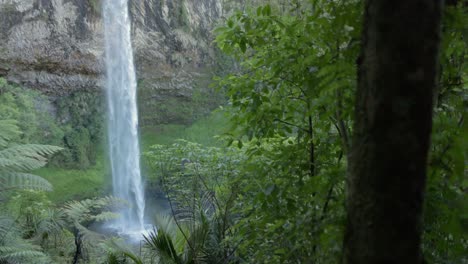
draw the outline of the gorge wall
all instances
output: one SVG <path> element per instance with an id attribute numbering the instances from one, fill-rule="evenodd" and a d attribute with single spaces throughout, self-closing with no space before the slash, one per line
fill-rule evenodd
<path id="1" fill-rule="evenodd" d="M 210 47 L 212 41 L 211 30 L 222 15 L 223 9 L 222 0 L 131 0 L 130 11 L 133 22 L 132 31 L 139 88 L 141 125 L 152 125 L 166 123 L 189 123 L 201 109 L 209 108 L 214 97 L 206 87 L 210 80 L 215 56 L 214 50 Z M 41 91 L 53 100 L 84 92 L 95 94 L 104 88 L 104 50 L 103 27 L 100 13 L 101 5 L 100 0 L 0 0 L 0 76 L 11 82 L 29 88 Z"/>

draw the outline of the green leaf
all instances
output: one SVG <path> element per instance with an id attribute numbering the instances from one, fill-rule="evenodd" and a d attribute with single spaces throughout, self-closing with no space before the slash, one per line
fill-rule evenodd
<path id="1" fill-rule="evenodd" d="M 239 44 L 240 48 L 243 53 L 245 53 L 246 49 L 247 48 L 246 43 L 244 38 L 242 38 Z"/>
<path id="2" fill-rule="evenodd" d="M 262 13 L 264 16 L 270 16 L 271 14 L 271 6 L 268 4 L 264 6 Z"/>

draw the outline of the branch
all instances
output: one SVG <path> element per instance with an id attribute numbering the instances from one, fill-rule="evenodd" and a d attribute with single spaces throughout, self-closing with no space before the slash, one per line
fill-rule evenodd
<path id="1" fill-rule="evenodd" d="M 336 117 L 339 129 L 338 130 L 342 139 L 343 147 L 345 153 L 348 153 L 348 151 L 350 147 L 350 143 L 349 139 L 348 130 L 346 126 L 342 117 L 342 112 L 343 108 L 342 101 L 343 94 L 342 96 L 342 91 L 339 87 L 336 92 L 337 100 L 337 104 Z"/>
<path id="2" fill-rule="evenodd" d="M 310 132 L 309 130 L 299 126 L 286 121 L 285 121 L 275 118 L 273 121 L 279 122 L 287 125 L 295 127 L 309 134 Z"/>

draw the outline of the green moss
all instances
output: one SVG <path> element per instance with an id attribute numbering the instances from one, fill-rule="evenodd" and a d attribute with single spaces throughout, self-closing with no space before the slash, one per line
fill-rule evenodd
<path id="1" fill-rule="evenodd" d="M 176 27 L 180 28 L 186 31 L 188 31 L 190 30 L 189 21 L 189 15 L 186 8 L 186 4 L 184 0 L 180 1 L 180 2 L 175 10 L 175 15 L 177 23 Z"/>
<path id="2" fill-rule="evenodd" d="M 101 15 L 101 0 L 89 0 L 89 5 L 93 14 L 99 16 Z"/>

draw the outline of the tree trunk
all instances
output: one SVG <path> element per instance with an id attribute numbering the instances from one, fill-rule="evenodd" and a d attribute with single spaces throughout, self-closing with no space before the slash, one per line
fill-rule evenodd
<path id="1" fill-rule="evenodd" d="M 74 238 L 75 246 L 75 251 L 72 264 L 77 264 L 80 258 L 81 260 L 82 256 L 82 236 L 80 233 L 76 228 L 73 233 L 74 233 L 75 240 Z"/>
<path id="2" fill-rule="evenodd" d="M 389 263 L 423 263 L 423 258 L 420 249 L 423 201 L 425 185 L 427 160 L 432 122 L 432 95 L 436 85 L 438 48 L 440 39 L 440 21 L 442 0 L 367 0 L 365 7 L 362 49 L 358 67 L 358 88 L 356 102 L 354 133 L 349 158 L 347 189 L 347 224 L 344 242 L 344 262 L 348 264 Z"/>

